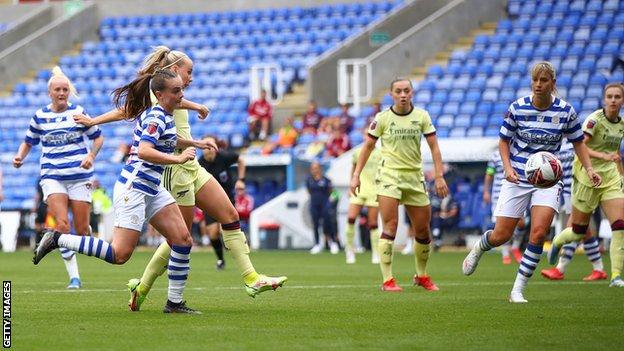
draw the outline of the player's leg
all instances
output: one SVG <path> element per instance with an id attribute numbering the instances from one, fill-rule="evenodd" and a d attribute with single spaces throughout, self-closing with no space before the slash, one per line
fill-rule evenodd
<path id="1" fill-rule="evenodd" d="M 552 280 L 560 280 L 564 279 L 564 275 L 567 268 L 573 257 L 575 251 L 578 246 L 578 242 L 572 242 L 562 246 L 558 262 L 556 267 L 545 269 L 541 271 L 541 275 L 546 278 Z M 564 222 L 564 228 L 571 227 L 572 223 L 572 216 L 568 213 L 563 213 L 562 216 L 567 217 Z M 571 213 L 571 207 L 570 210 Z"/>
<path id="2" fill-rule="evenodd" d="M 370 233 L 371 255 L 371 260 L 373 264 L 379 264 L 379 254 L 378 249 L 379 245 L 379 239 L 378 218 L 379 212 L 378 203 L 376 203 L 376 206 L 368 206 L 368 224 Z"/>
<path id="3" fill-rule="evenodd" d="M 611 281 L 610 286 L 619 287 L 624 287 L 624 280 L 622 280 L 622 272 L 624 264 L 624 198 L 621 197 L 621 193 L 615 193 L 613 197 L 616 197 L 602 201 L 602 208 L 608 219 L 611 224 L 612 234 L 610 249 L 611 271 Z"/>
<path id="4" fill-rule="evenodd" d="M 362 207 L 362 205 L 356 203 L 352 200 L 348 207 L 347 220 L 347 224 L 345 233 L 346 239 L 345 253 L 346 257 L 346 264 L 352 264 L 356 262 L 354 246 L 355 230 L 355 223 L 360 212 Z"/>
<path id="5" fill-rule="evenodd" d="M 405 204 L 406 212 L 410 219 L 415 237 L 414 246 L 415 258 L 416 274 L 413 279 L 415 285 L 419 285 L 430 291 L 437 291 L 439 289 L 431 280 L 426 270 L 431 248 L 431 233 L 429 225 L 431 218 L 431 205 L 421 206 L 414 206 Z"/>
<path id="6" fill-rule="evenodd" d="M 72 221 L 75 232 L 79 235 L 90 235 L 90 228 L 89 224 L 90 220 L 90 212 L 91 206 L 90 202 L 70 199 L 69 202 L 73 216 Z M 67 250 L 71 253 L 70 258 L 64 260 L 67 269 L 70 274 L 70 281 L 68 288 L 73 289 L 77 289 L 81 287 L 81 283 L 77 261 L 75 252 Z M 62 252 L 67 249 L 61 249 Z"/>
<path id="7" fill-rule="evenodd" d="M 398 287 L 392 273 L 392 261 L 394 241 L 396 234 L 398 222 L 398 212 L 399 200 L 395 198 L 381 195 L 379 195 L 378 198 L 380 212 L 382 220 L 382 233 L 378 242 L 378 250 L 380 257 L 380 264 L 383 280 L 382 290 L 389 291 L 401 291 L 402 289 Z"/>
<path id="8" fill-rule="evenodd" d="M 495 247 L 501 246 L 511 238 L 519 220 L 523 217 L 526 208 L 530 201 L 531 197 L 532 187 L 526 187 L 505 181 L 503 182 L 495 211 L 493 215 L 496 217 L 496 222 L 493 230 L 487 230 L 475 244 L 464 260 L 462 266 L 462 270 L 465 275 L 470 275 L 475 271 L 480 259 L 484 252 L 488 251 Z"/>
<path id="9" fill-rule="evenodd" d="M 217 257 L 217 264 L 216 262 L 217 269 L 224 269 L 225 263 L 223 245 L 221 237 L 221 225 L 212 218 L 210 217 L 206 217 L 206 232 L 209 238 L 212 247 Z"/>
<path id="10" fill-rule="evenodd" d="M 264 291 L 275 289 L 283 284 L 288 279 L 285 277 L 268 277 L 264 275 L 259 275 L 254 268 L 249 257 L 249 247 L 245 235 L 240 228 L 238 213 L 230 201 L 223 189 L 214 178 L 210 178 L 200 189 L 196 194 L 196 202 L 198 207 L 203 210 L 205 214 L 215 219 L 222 225 L 223 239 L 225 246 L 231 253 L 240 271 L 246 286 L 247 293 L 252 297 Z"/>
<path id="11" fill-rule="evenodd" d="M 70 234 L 70 229 L 69 218 L 68 214 L 69 198 L 65 188 L 63 187 L 63 192 L 49 194 L 47 198 L 48 208 L 48 213 L 55 219 L 56 223 L 55 230 L 61 233 Z M 75 289 L 80 288 L 81 285 L 76 256 L 74 251 L 61 247 L 60 246 L 59 251 L 69 277 L 68 289 Z M 60 181 L 58 185 L 61 186 Z"/>
<path id="12" fill-rule="evenodd" d="M 533 274 L 540 260 L 543 250 L 543 245 L 546 234 L 549 232 L 551 224 L 555 214 L 555 208 L 542 205 L 536 205 L 531 207 L 531 226 L 529 240 L 527 247 L 524 252 L 510 296 L 510 302 L 517 303 L 527 302 L 523 296 L 523 292 L 529 279 Z"/>

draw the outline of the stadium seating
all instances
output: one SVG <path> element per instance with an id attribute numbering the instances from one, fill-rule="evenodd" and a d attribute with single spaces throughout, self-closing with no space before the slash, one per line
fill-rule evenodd
<path id="1" fill-rule="evenodd" d="M 194 61 L 194 83 L 184 92 L 187 99 L 207 104 L 212 110 L 210 120 L 199 122 L 193 113 L 190 120 L 195 137 L 212 134 L 229 141 L 233 146 L 241 146 L 247 133 L 247 114 L 250 66 L 256 63 L 278 63 L 283 69 L 283 82 L 286 89 L 295 81 L 304 79 L 307 65 L 318 56 L 386 14 L 403 1 L 388 0 L 384 2 L 371 2 L 325 5 L 307 8 L 298 7 L 222 12 L 112 17 L 104 18 L 99 27 L 100 40 L 96 42 L 83 42 L 80 54 L 61 57 L 59 64 L 76 86 L 81 97 L 74 102 L 82 104 L 91 115 L 98 115 L 113 108 L 109 92 L 134 78 L 137 70 L 152 46 L 163 45 L 186 52 Z M 49 103 L 46 85 L 51 73 L 47 70 L 40 70 L 33 82 L 16 84 L 10 97 L 0 98 L 0 107 L 6 113 L 0 121 L 0 155 L 3 161 L 10 163 L 28 126 L 29 120 L 37 109 Z M 2 204 L 5 209 L 29 209 L 34 195 L 39 153 L 37 146 L 28 157 L 26 165 L 20 169 L 4 168 L 5 179 L 30 179 L 25 183 L 5 182 L 6 198 Z M 96 175 L 106 189 L 112 189 L 121 167 L 118 163 L 110 161 L 118 146 L 131 140 L 131 126 L 121 122 L 102 127 L 106 141 L 96 163 Z M 257 206 L 284 187 L 280 184 L 273 186 L 258 186 Z"/>

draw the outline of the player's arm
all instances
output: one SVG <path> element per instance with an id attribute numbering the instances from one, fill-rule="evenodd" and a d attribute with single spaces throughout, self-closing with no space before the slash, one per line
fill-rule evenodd
<path id="1" fill-rule="evenodd" d="M 211 112 L 209 108 L 205 105 L 197 103 L 187 100 L 183 98 L 179 106 L 180 109 L 183 109 L 195 111 L 199 114 L 200 119 L 205 119 L 210 113 Z"/>
<path id="2" fill-rule="evenodd" d="M 94 139 L 92 145 L 91 150 L 83 160 L 81 163 L 80 167 L 84 169 L 89 169 L 91 168 L 96 157 L 99 152 L 103 146 L 104 138 L 101 134 Z"/>
<path id="3" fill-rule="evenodd" d="M 353 170 L 351 179 L 350 188 L 351 193 L 355 195 L 359 192 L 360 180 L 360 175 L 374 148 L 375 148 L 376 138 L 375 138 L 369 134 L 367 134 L 364 143 L 362 147 L 356 164 Z"/>
<path id="4" fill-rule="evenodd" d="M 444 179 L 444 174 L 443 167 L 442 158 L 438 143 L 437 138 L 435 133 L 431 133 L 424 136 L 426 140 L 430 149 L 434 165 L 434 179 L 436 192 L 442 199 L 448 195 L 448 187 Z"/>
<path id="5" fill-rule="evenodd" d="M 586 146 L 584 141 L 578 141 L 572 143 L 576 154 L 580 161 L 582 165 L 585 169 L 589 178 L 592 182 L 594 186 L 598 186 L 601 182 L 601 178 L 594 170 L 591 163 L 589 151 L 587 146 Z"/>
<path id="6" fill-rule="evenodd" d="M 216 143 L 209 139 L 196 140 L 183 138 L 178 135 L 176 139 L 176 146 L 179 148 L 185 148 L 192 147 L 200 149 L 211 149 L 218 150 Z"/>
<path id="7" fill-rule="evenodd" d="M 127 117 L 124 110 L 118 108 L 107 112 L 99 116 L 92 118 L 83 114 L 78 114 L 73 116 L 74 122 L 83 125 L 87 127 L 91 127 L 95 125 L 105 124 L 126 119 Z"/>
<path id="8" fill-rule="evenodd" d="M 243 182 L 243 184 L 244 184 L 246 173 L 246 164 L 244 160 L 244 158 L 239 155 L 237 161 L 237 166 L 238 178 L 237 182 Z"/>
<path id="9" fill-rule="evenodd" d="M 194 159 L 195 157 L 195 148 L 188 148 L 184 150 L 181 154 L 176 155 L 165 153 L 159 151 L 155 149 L 155 144 L 150 141 L 142 140 L 139 143 L 138 151 L 138 155 L 141 159 L 154 164 L 166 165 L 175 164 L 181 164 Z"/>
<path id="10" fill-rule="evenodd" d="M 500 137 L 499 142 L 499 150 L 505 174 L 505 177 L 507 181 L 518 184 L 519 182 L 519 177 L 514 169 L 511 164 L 510 155 L 510 141 Z"/>
<path id="11" fill-rule="evenodd" d="M 484 179 L 483 203 L 490 203 L 491 199 L 491 194 L 490 190 L 492 186 L 493 178 L 493 171 L 491 174 L 490 169 L 490 167 L 488 167 L 485 174 Z"/>
<path id="12" fill-rule="evenodd" d="M 22 142 L 19 147 L 17 152 L 13 159 L 13 166 L 16 168 L 20 168 L 22 165 L 24 160 L 31 150 L 32 146 L 32 145 L 26 142 Z"/>

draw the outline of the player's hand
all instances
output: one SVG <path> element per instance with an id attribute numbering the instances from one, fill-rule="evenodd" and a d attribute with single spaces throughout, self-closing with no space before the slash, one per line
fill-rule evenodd
<path id="1" fill-rule="evenodd" d="M 434 181 L 435 189 L 437 195 L 441 198 L 445 198 L 449 193 L 448 187 L 444 178 L 442 177 L 436 177 Z"/>
<path id="2" fill-rule="evenodd" d="M 594 187 L 596 187 L 600 185 L 602 181 L 602 180 L 599 174 L 596 173 L 593 168 L 588 168 L 587 170 L 587 174 Z"/>
<path id="3" fill-rule="evenodd" d="M 613 152 L 615 153 L 605 153 L 605 160 L 607 161 L 618 162 L 622 159 L 621 158 L 618 152 Z"/>
<path id="4" fill-rule="evenodd" d="M 197 140 L 195 144 L 196 144 L 196 147 L 203 150 L 204 149 L 213 149 L 214 151 L 218 151 L 218 147 L 214 141 L 209 138 L 206 139 L 198 140 Z"/>
<path id="5" fill-rule="evenodd" d="M 78 124 L 81 124 L 89 128 L 93 126 L 94 124 L 93 119 L 90 118 L 82 114 L 75 114 L 77 115 L 73 115 L 74 122 Z"/>
<path id="6" fill-rule="evenodd" d="M 505 169 L 504 175 L 505 173 L 505 179 L 510 182 L 515 184 L 519 184 L 519 177 L 517 173 L 513 168 L 508 168 L 510 169 Z"/>
<path id="7" fill-rule="evenodd" d="M 13 159 L 13 164 L 14 168 L 20 168 L 23 164 L 23 159 L 21 157 L 15 156 Z"/>
<path id="8" fill-rule="evenodd" d="M 82 161 L 80 165 L 80 168 L 86 169 L 90 169 L 93 165 L 94 157 L 92 153 L 88 153 L 88 154 Z"/>
<path id="9" fill-rule="evenodd" d="M 360 181 L 359 176 L 355 175 L 354 175 L 351 180 L 350 185 L 350 194 L 357 196 L 360 190 Z"/>
<path id="10" fill-rule="evenodd" d="M 182 153 L 178 155 L 178 164 L 182 164 L 188 161 L 194 160 L 196 156 L 196 153 L 195 148 L 191 147 L 185 149 Z"/>
<path id="11" fill-rule="evenodd" d="M 202 120 L 206 119 L 209 115 L 211 111 L 206 105 L 200 105 L 196 112 L 198 112 L 199 116 L 200 119 Z"/>
<path id="12" fill-rule="evenodd" d="M 491 199 L 491 195 L 489 191 L 484 191 L 483 196 L 483 202 L 487 204 L 490 203 Z"/>

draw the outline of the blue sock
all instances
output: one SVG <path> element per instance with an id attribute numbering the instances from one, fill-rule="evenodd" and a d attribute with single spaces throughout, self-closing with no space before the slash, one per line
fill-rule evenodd
<path id="1" fill-rule="evenodd" d="M 528 278 L 532 276 L 538 264 L 542 254 L 543 250 L 543 246 L 537 246 L 529 243 L 523 255 L 519 268 L 518 273 Z"/>
<path id="2" fill-rule="evenodd" d="M 168 288 L 168 300 L 174 303 L 178 303 L 182 302 L 182 297 L 185 286 L 187 280 L 190 267 L 190 256 L 191 246 L 180 246 L 172 245 L 168 268 L 169 287 Z"/>
<path id="3" fill-rule="evenodd" d="M 593 237 L 583 242 L 584 249 L 587 256 L 593 266 L 594 270 L 603 270 L 603 266 L 601 256 L 599 244 L 597 238 Z"/>
<path id="4" fill-rule="evenodd" d="M 94 256 L 103 260 L 109 263 L 115 263 L 114 254 L 111 246 L 108 242 L 91 236 L 78 236 L 67 234 L 61 234 L 58 239 L 58 243 L 59 247 L 75 251 L 88 256 Z"/>

